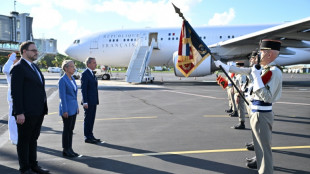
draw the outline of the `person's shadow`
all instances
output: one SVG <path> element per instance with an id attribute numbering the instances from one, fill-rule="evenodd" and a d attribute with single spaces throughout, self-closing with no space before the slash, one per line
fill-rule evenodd
<path id="1" fill-rule="evenodd" d="M 176 155 L 172 154 L 173 155 L 155 155 L 151 156 L 168 162 L 204 170 L 206 171 L 210 171 L 227 174 L 235 173 L 242 174 L 252 174 L 250 173 L 256 174 L 258 171 L 246 168 L 218 162 L 180 155 Z M 159 173 L 163 174 L 172 172 L 163 171 L 146 167 L 140 165 L 132 164 L 111 159 L 100 157 L 93 157 L 85 155 L 79 158 L 67 158 L 67 159 L 86 164 L 92 168 L 119 173 L 134 173 L 132 174 L 141 173 Z M 96 145 L 100 146 L 127 152 L 133 153 L 142 154 L 152 154 L 150 153 L 156 154 L 157 152 L 150 151 L 112 144 L 105 143 Z M 56 150 L 43 147 L 38 147 L 38 151 L 52 155 L 61 157 L 61 151 Z M 72 172 L 71 170 L 65 171 L 67 169 L 63 168 L 61 169 L 57 169 L 57 172 Z"/>

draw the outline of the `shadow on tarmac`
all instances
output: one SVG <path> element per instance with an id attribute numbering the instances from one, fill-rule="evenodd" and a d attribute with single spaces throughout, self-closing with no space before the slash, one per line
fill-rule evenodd
<path id="1" fill-rule="evenodd" d="M 185 156 L 179 155 L 157 155 L 152 157 L 161 159 L 162 160 L 177 164 L 200 169 L 204 170 L 209 171 L 217 172 L 225 174 L 235 173 L 242 174 L 256 174 L 257 172 L 256 170 L 252 170 L 245 167 L 240 167 L 222 163 Z M 66 158 L 66 159 L 85 164 L 92 168 L 107 171 L 119 173 L 133 174 L 142 173 L 149 173 L 156 174 L 158 173 L 163 174 L 167 174 L 171 172 L 162 171 L 128 163 L 106 158 L 100 157 L 82 156 L 82 157 L 78 158 Z M 149 151 L 122 146 L 105 143 L 96 145 L 100 146 L 133 153 L 157 153 L 155 152 Z M 42 153 L 53 155 L 58 157 L 62 157 L 62 152 L 57 150 L 44 147 L 38 145 L 38 151 Z M 63 167 L 59 168 L 50 166 L 51 173 L 61 173 L 74 172 L 74 171 L 66 169 L 68 167 Z M 82 171 L 77 171 L 78 174 Z M 43 166 L 47 168 L 46 164 Z"/>

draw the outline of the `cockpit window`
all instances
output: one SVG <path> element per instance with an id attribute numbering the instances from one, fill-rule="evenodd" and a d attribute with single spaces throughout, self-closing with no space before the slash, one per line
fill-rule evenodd
<path id="1" fill-rule="evenodd" d="M 72 43 L 75 44 L 79 44 L 80 42 L 79 38 L 78 40 L 76 40 Z"/>

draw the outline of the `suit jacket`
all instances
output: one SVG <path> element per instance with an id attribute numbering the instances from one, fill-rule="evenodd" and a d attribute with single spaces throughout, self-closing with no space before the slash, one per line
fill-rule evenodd
<path id="1" fill-rule="evenodd" d="M 97 105 L 99 104 L 98 91 L 98 85 L 97 78 L 94 77 L 91 72 L 87 69 L 82 73 L 81 81 L 81 85 L 82 99 L 82 103 L 86 103 L 90 105 Z"/>
<path id="2" fill-rule="evenodd" d="M 77 93 L 78 89 L 75 81 L 73 77 L 71 79 L 73 80 L 74 86 L 73 85 L 69 78 L 65 73 L 60 79 L 59 82 L 59 99 L 60 97 L 59 112 L 60 116 L 62 116 L 64 112 L 68 112 L 69 117 L 70 116 L 78 114 L 77 113 L 78 108 Z M 75 85 L 75 89 L 74 87 Z"/>
<path id="3" fill-rule="evenodd" d="M 48 113 L 47 103 L 47 99 L 45 89 L 45 81 L 44 77 L 39 68 L 35 65 L 36 69 L 40 74 L 42 79 L 42 83 L 38 75 L 29 65 L 24 59 L 22 59 L 14 65 L 11 71 L 11 93 L 13 101 L 13 114 L 11 114 L 15 116 L 23 113 L 26 117 L 29 116 L 42 116 Z"/>

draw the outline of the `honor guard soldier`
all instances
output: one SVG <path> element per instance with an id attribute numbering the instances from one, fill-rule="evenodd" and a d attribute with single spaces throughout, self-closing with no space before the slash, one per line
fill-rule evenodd
<path id="1" fill-rule="evenodd" d="M 238 90 L 234 90 L 234 98 L 236 105 L 237 113 L 239 117 L 239 124 L 232 127 L 232 128 L 237 129 L 245 129 L 245 123 L 244 125 L 245 119 L 245 102 L 244 100 L 237 91 Z M 236 76 L 235 83 L 239 90 L 239 91 L 244 92 L 244 87 L 246 83 L 246 75 L 242 74 L 238 74 L 234 76 Z M 236 66 L 239 67 L 244 66 L 244 63 L 238 62 L 237 61 Z"/>
<path id="2" fill-rule="evenodd" d="M 253 136 L 254 148 L 256 156 L 256 160 L 247 163 L 248 168 L 257 168 L 259 174 L 273 174 L 273 165 L 271 145 L 272 128 L 274 117 L 272 110 L 272 104 L 280 99 L 282 90 L 282 73 L 280 69 L 276 66 L 271 63 L 278 57 L 280 50 L 281 42 L 274 40 L 264 39 L 266 40 L 262 40 L 260 47 L 260 58 L 261 56 L 260 64 L 263 68 L 258 66 L 254 66 L 251 68 L 239 68 L 231 66 L 225 64 L 220 61 L 215 61 L 215 65 L 218 67 L 221 65 L 228 72 L 232 72 L 240 74 L 251 74 L 253 78 L 253 88 L 250 92 L 252 97 L 251 104 L 252 116 L 251 114 L 250 123 L 252 128 Z"/>

